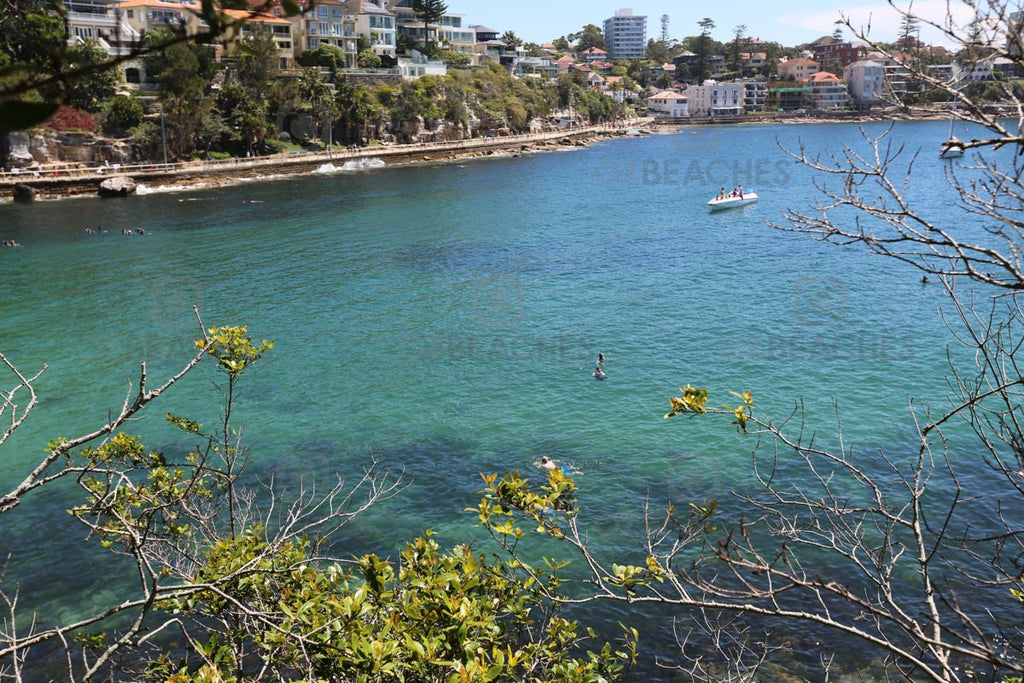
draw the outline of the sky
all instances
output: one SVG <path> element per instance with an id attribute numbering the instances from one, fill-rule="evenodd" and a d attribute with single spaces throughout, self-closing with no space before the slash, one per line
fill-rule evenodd
<path id="1" fill-rule="evenodd" d="M 542 44 L 563 35 L 578 31 L 586 24 L 603 25 L 603 21 L 621 8 L 632 8 L 634 15 L 647 15 L 647 38 L 660 37 L 662 15 L 669 15 L 669 37 L 679 39 L 700 33 L 697 22 L 707 16 L 717 24 L 711 36 L 723 42 L 733 39 L 735 26 L 746 25 L 746 36 L 777 42 L 785 46 L 803 44 L 833 33 L 836 21 L 844 11 L 852 20 L 855 26 L 866 27 L 870 24 L 870 38 L 883 42 L 895 41 L 901 18 L 884 0 L 788 0 L 784 3 L 774 3 L 763 0 L 731 0 L 718 6 L 704 6 L 700 3 L 659 0 L 518 0 L 514 2 L 497 2 L 493 0 L 446 0 L 449 12 L 465 15 L 464 25 L 481 24 L 500 32 L 511 30 L 521 39 Z M 913 7 L 914 15 L 941 20 L 947 9 L 946 0 L 914 0 Z M 926 42 L 943 43 L 936 31 L 928 32 L 923 26 L 920 38 Z M 958 3 L 953 0 L 954 13 L 961 14 Z M 854 39 L 848 30 L 843 36 Z M 898 6 L 907 6 L 906 2 L 898 2 Z"/>

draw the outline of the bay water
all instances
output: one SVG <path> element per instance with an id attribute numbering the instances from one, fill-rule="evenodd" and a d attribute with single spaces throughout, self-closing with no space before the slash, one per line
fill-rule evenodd
<path id="1" fill-rule="evenodd" d="M 37 462 L 49 440 L 95 428 L 119 407 L 145 359 L 151 383 L 163 379 L 191 355 L 199 329 L 191 306 L 198 306 L 204 325 L 245 324 L 255 337 L 275 340 L 276 346 L 244 379 L 240 417 L 252 456 L 251 475 L 290 485 L 354 477 L 375 458 L 410 482 L 403 495 L 376 506 L 348 528 L 347 551 L 394 556 L 405 541 L 431 528 L 444 545 L 471 538 L 488 550 L 469 508 L 478 502 L 482 472 L 535 472 L 543 454 L 579 469 L 581 519 L 601 556 L 637 559 L 642 506 L 729 499 L 729 491 L 753 488 L 751 441 L 722 419 L 661 418 L 684 383 L 707 388 L 713 405 L 731 402 L 730 391 L 752 391 L 758 410 L 783 417 L 803 400 L 809 425 L 834 444 L 837 400 L 846 445 L 869 458 L 882 447 L 895 458 L 915 453 L 919 439 L 907 414 L 908 401 L 945 406 L 949 332 L 937 311 L 950 304 L 942 288 L 905 264 L 770 228 L 786 208 L 806 209 L 820 196 L 814 180 L 837 187 L 842 178 L 821 178 L 786 155 L 778 144 L 818 152 L 862 145 L 861 130 L 853 123 L 685 128 L 674 134 L 624 138 L 563 152 L 293 176 L 190 191 L 149 191 L 123 200 L 77 199 L 0 207 L 0 237 L 22 245 L 0 251 L 0 350 L 26 374 L 49 366 L 36 385 L 42 403 L 1 452 L 0 485 L 5 491 Z M 47 622 L 87 613 L 122 591 L 121 566 L 90 545 L 65 511 L 75 500 L 66 486 L 33 494 L 0 520 L 0 555 L 15 554 L 3 584 Z M 926 214 L 948 218 L 953 201 L 937 151 L 947 124 L 898 123 L 889 135 L 922 153 L 912 168 L 910 194 Z M 198 372 L 157 402 L 145 417 L 129 426 L 154 448 L 181 449 L 181 440 L 162 423 L 168 411 L 213 424 L 220 408 L 211 373 Z M 641 632 L 645 656 L 637 681 L 658 678 L 652 658 L 672 642 L 667 616 Z M 756 205 L 710 214 L 705 201 L 738 185 L 761 195 Z M 610 628 L 630 615 L 603 606 L 590 614 Z M 605 382 L 590 377 L 597 353 L 605 353 Z M 881 134 L 886 124 L 868 124 L 868 133 Z"/>

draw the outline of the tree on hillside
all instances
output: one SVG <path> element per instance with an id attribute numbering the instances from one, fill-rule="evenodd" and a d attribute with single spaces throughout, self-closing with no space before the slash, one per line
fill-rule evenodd
<path id="1" fill-rule="evenodd" d="M 901 20 L 898 36 L 898 41 L 899 49 L 910 54 L 916 54 L 919 45 L 920 25 L 920 20 L 914 15 L 910 13 L 904 13 Z"/>
<path id="2" fill-rule="evenodd" d="M 416 17 L 424 23 L 424 53 L 430 56 L 434 55 L 429 38 L 429 28 L 431 23 L 438 23 L 448 10 L 447 5 L 443 0 L 412 0 L 411 5 Z"/>
<path id="3" fill-rule="evenodd" d="M 778 228 L 853 249 L 864 249 L 920 271 L 945 293 L 944 313 L 951 335 L 948 403 L 924 407 L 912 399 L 906 417 L 909 439 L 891 448 L 861 449 L 847 442 L 837 402 L 834 434 L 811 429 L 800 401 L 781 420 L 763 412 L 750 391 L 721 398 L 688 383 L 667 401 L 667 417 L 722 421 L 722 427 L 753 440 L 753 487 L 721 500 L 648 501 L 643 510 L 646 536 L 633 561 L 595 556 L 587 542 L 588 510 L 575 506 L 572 515 L 546 516 L 531 504 L 533 495 L 566 485 L 557 473 L 539 490 L 513 473 L 489 483 L 479 516 L 514 558 L 527 546 L 514 532 L 533 527 L 570 545 L 588 571 L 583 579 L 595 588 L 588 599 L 612 600 L 642 611 L 643 605 L 679 607 L 678 629 L 683 666 L 696 681 L 785 679 L 770 668 L 774 647 L 797 647 L 803 633 L 820 659 L 821 670 L 801 678 L 953 682 L 1019 681 L 1024 673 L 1024 595 L 1021 562 L 1024 552 L 1024 349 L 1024 276 L 1021 207 L 1024 196 L 1024 121 L 1019 93 L 1005 89 L 1016 118 L 1010 120 L 922 68 L 912 74 L 959 99 L 957 114 L 976 126 L 967 163 L 950 165 L 946 175 L 957 205 L 923 208 L 913 197 L 936 192 L 912 173 L 926 158 L 896 141 L 890 129 L 816 155 L 798 146 L 789 155 L 817 174 L 818 199 L 809 208 L 790 207 Z M 990 4 L 998 55 L 1024 67 L 1013 4 Z M 849 671 L 841 655 L 860 646 L 876 657 L 862 672 Z M 953 42 L 970 40 L 952 19 L 933 22 L 914 16 Z M 696 649 L 701 632 L 713 646 Z M 873 42 L 870 46 L 891 56 L 893 50 Z M 936 164 L 937 147 L 923 151 Z"/>
<path id="4" fill-rule="evenodd" d="M 363 83 L 352 83 L 342 79 L 337 85 L 335 99 L 340 124 L 348 143 L 362 144 L 364 140 L 370 138 L 369 129 L 382 123 L 385 118 L 385 110 L 371 89 Z"/>
<path id="5" fill-rule="evenodd" d="M 695 61 L 694 77 L 699 85 L 710 76 L 710 60 L 712 56 L 712 45 L 711 32 L 715 27 L 715 22 L 710 18 L 706 17 L 697 22 L 701 30 L 696 40 L 693 50 L 696 56 Z"/>
<path id="6" fill-rule="evenodd" d="M 648 40 L 646 51 L 646 59 L 658 65 L 664 64 L 671 61 L 671 54 L 668 46 L 663 41 Z"/>
<path id="7" fill-rule="evenodd" d="M 575 48 L 577 52 L 582 52 L 592 47 L 600 49 L 606 49 L 606 42 L 602 30 L 597 26 L 592 24 L 588 24 L 583 27 L 581 31 L 568 35 L 568 40 L 575 44 Z"/>
<path id="8" fill-rule="evenodd" d="M 62 18 L 67 10 L 63 0 L 27 0 L 0 3 L 0 66 L 6 66 L 4 78 L 0 79 L 0 126 L 7 130 L 17 130 L 27 128 L 46 119 L 65 99 L 66 94 L 84 79 L 103 77 L 128 62 L 139 60 L 179 44 L 213 44 L 229 31 L 238 29 L 240 21 L 229 18 L 221 12 L 222 7 L 236 7 L 236 0 L 209 0 L 196 6 L 200 29 L 194 35 L 186 32 L 184 25 L 180 30 L 161 31 L 164 41 L 148 39 L 129 43 L 126 36 L 110 35 L 107 41 L 122 42 L 117 51 L 98 61 L 76 57 L 74 45 L 68 42 Z M 278 7 L 285 15 L 295 16 L 309 9 L 310 3 L 286 1 Z M 258 11 L 267 8 L 272 2 L 268 1 L 245 7 Z"/>
<path id="9" fill-rule="evenodd" d="M 334 93 L 330 85 L 324 81 L 318 72 L 314 70 L 306 70 L 300 78 L 300 91 L 306 99 L 313 117 L 318 139 L 330 141 L 331 137 L 329 133 L 324 135 L 321 130 L 325 124 L 329 124 L 329 119 L 332 115 L 334 110 Z"/>
<path id="10" fill-rule="evenodd" d="M 93 112 L 99 111 L 102 104 L 114 96 L 122 79 L 120 72 L 112 69 L 103 69 L 102 65 L 109 55 L 99 44 L 91 40 L 87 40 L 68 47 L 66 54 L 67 64 L 84 75 L 80 78 L 70 81 L 64 85 L 63 102 Z"/>
<path id="11" fill-rule="evenodd" d="M 202 120 L 212 105 L 208 89 L 209 83 L 203 76 L 198 55 L 187 44 L 177 43 L 164 50 L 164 62 L 159 89 L 159 101 L 164 120 L 167 147 L 172 157 L 181 158 L 188 156 L 198 143 Z"/>
<path id="12" fill-rule="evenodd" d="M 515 53 L 523 41 L 512 31 L 506 31 L 501 37 L 502 42 L 506 51 Z"/>
<path id="13" fill-rule="evenodd" d="M 747 26 L 742 24 L 736 26 L 733 30 L 734 38 L 730 47 L 730 56 L 729 69 L 738 75 L 741 75 L 744 62 L 744 50 L 748 45 L 748 37 L 746 36 Z"/>
<path id="14" fill-rule="evenodd" d="M 660 18 L 660 23 L 661 27 L 660 29 L 659 40 L 666 45 L 670 42 L 669 25 L 670 19 L 669 15 L 663 14 Z"/>
<path id="15" fill-rule="evenodd" d="M 773 42 L 769 42 L 764 45 L 765 53 L 765 57 L 763 71 L 763 75 L 769 78 L 777 76 L 778 72 L 778 66 L 780 62 L 781 49 L 778 43 Z"/>

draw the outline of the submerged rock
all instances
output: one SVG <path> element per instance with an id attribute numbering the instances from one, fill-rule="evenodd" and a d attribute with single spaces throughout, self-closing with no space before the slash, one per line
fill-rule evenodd
<path id="1" fill-rule="evenodd" d="M 12 198 L 15 203 L 32 203 L 36 196 L 36 191 L 33 187 L 23 184 L 16 184 L 13 189 L 13 193 Z"/>
<path id="2" fill-rule="evenodd" d="M 135 192 L 137 187 L 136 182 L 130 177 L 124 175 L 105 179 L 99 186 L 99 196 L 104 197 L 123 197 Z"/>

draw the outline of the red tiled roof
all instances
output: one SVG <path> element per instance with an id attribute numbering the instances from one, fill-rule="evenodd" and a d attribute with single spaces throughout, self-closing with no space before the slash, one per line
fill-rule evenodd
<path id="1" fill-rule="evenodd" d="M 236 20 L 259 22 L 266 23 L 291 24 L 288 20 L 271 14 L 260 12 L 242 10 L 222 9 L 221 13 Z"/>

